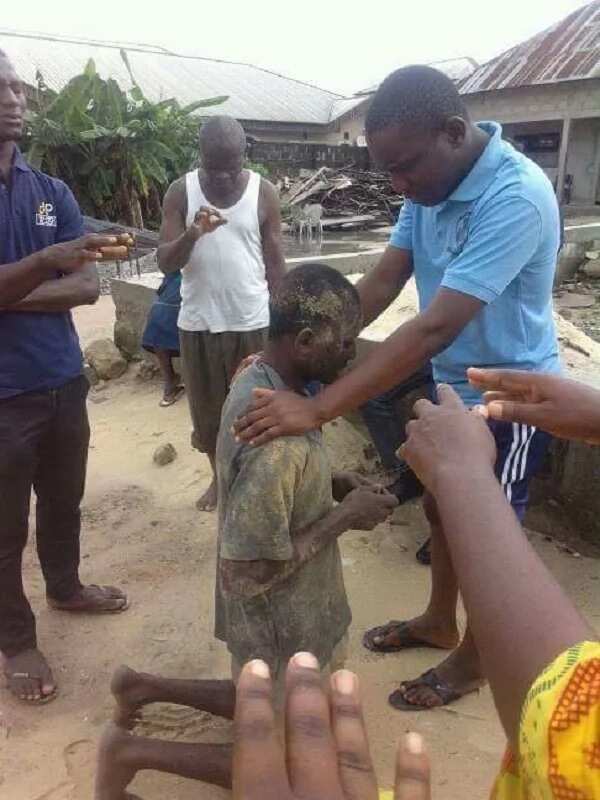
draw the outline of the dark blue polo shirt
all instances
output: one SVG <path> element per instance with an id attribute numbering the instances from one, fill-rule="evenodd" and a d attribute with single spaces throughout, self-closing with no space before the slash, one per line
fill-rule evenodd
<path id="1" fill-rule="evenodd" d="M 71 240 L 83 235 L 83 222 L 81 212 L 71 191 L 64 183 L 29 166 L 20 152 L 16 150 L 8 186 L 0 180 L 0 266 L 18 261 L 50 245 Z M 42 391 L 60 387 L 82 373 L 82 357 L 77 335 L 70 313 L 13 312 L 0 310 L 0 400 L 31 391 Z"/>

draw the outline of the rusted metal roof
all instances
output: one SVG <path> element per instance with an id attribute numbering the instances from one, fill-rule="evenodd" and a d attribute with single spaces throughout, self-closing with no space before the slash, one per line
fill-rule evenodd
<path id="1" fill-rule="evenodd" d="M 502 89 L 600 77 L 600 0 L 594 0 L 546 30 L 509 50 L 480 67 L 462 82 L 460 89 L 463 94 L 492 91 Z"/>
<path id="2" fill-rule="evenodd" d="M 173 53 L 163 48 L 126 42 L 106 42 L 11 31 L 0 29 L 0 47 L 8 54 L 25 84 L 36 85 L 36 72 L 41 73 L 49 89 L 58 91 L 83 70 L 88 60 L 92 57 L 101 76 L 114 78 L 123 89 L 131 87 L 131 80 L 120 54 L 120 48 L 126 51 L 134 76 L 146 96 L 153 101 L 174 97 L 183 105 L 207 98 L 226 95 L 229 99 L 222 104 L 203 111 L 207 114 L 229 114 L 241 120 L 318 125 L 326 125 L 360 102 L 252 65 Z"/>

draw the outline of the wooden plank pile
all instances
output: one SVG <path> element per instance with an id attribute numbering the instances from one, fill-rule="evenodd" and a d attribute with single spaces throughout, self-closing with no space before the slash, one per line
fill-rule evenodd
<path id="1" fill-rule="evenodd" d="M 403 198 L 395 193 L 387 176 L 374 171 L 358 169 L 355 165 L 351 164 L 339 169 L 322 167 L 309 177 L 293 184 L 282 199 L 285 204 L 292 206 L 319 203 L 323 208 L 323 223 L 326 228 L 327 218 L 360 218 L 363 226 L 387 225 L 395 222 L 403 202 Z"/>

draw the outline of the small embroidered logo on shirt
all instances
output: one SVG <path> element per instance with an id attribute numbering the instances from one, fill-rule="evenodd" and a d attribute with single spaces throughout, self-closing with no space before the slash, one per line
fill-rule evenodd
<path id="1" fill-rule="evenodd" d="M 35 225 L 43 227 L 57 227 L 57 216 L 53 214 L 54 208 L 53 204 L 46 202 L 41 202 L 35 215 Z"/>
<path id="2" fill-rule="evenodd" d="M 463 250 L 468 239 L 469 231 L 469 227 L 471 212 L 467 211 L 459 217 L 456 223 L 455 234 L 455 239 L 453 245 L 449 248 L 452 255 L 458 256 Z"/>

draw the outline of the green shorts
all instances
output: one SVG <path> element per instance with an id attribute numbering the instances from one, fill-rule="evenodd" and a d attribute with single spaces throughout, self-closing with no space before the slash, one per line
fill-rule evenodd
<path id="1" fill-rule="evenodd" d="M 212 333 L 206 331 L 194 332 L 179 330 L 182 369 L 193 427 L 191 442 L 193 447 L 203 453 L 215 453 L 222 408 L 230 388 L 231 381 L 241 361 L 247 356 L 264 350 L 268 328 L 253 331 Z"/>

